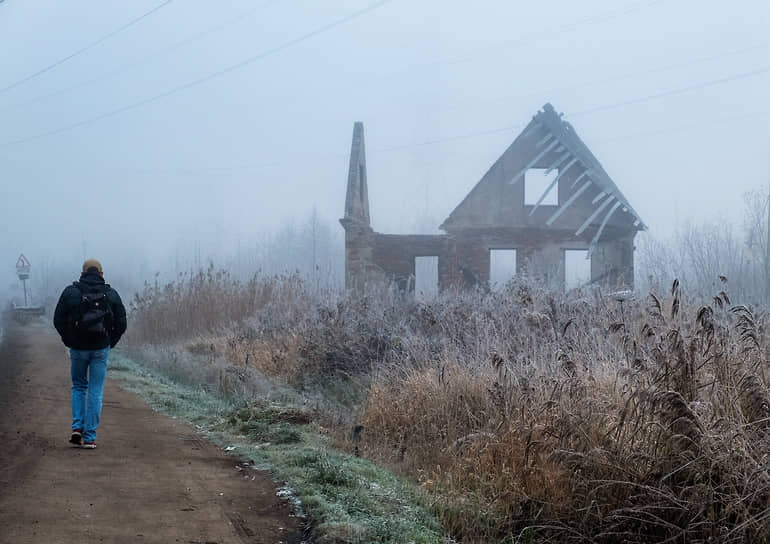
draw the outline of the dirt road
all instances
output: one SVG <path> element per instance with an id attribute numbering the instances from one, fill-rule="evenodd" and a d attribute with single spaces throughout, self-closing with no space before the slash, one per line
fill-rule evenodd
<path id="1" fill-rule="evenodd" d="M 43 325 L 20 327 L 10 327 L 0 348 L 0 543 L 64 543 L 214 543 L 218 544 L 267 543 L 297 543 L 301 541 L 299 521 L 290 515 L 289 507 L 275 496 L 275 485 L 264 472 L 237 470 L 238 461 L 201 439 L 190 427 L 154 412 L 133 395 L 120 389 L 108 376 L 97 450 L 84 450 L 68 445 L 71 420 L 69 368 L 67 355 L 56 334 Z"/>

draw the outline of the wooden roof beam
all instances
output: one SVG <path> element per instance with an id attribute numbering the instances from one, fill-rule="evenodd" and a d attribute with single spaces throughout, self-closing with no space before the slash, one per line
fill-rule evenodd
<path id="1" fill-rule="evenodd" d="M 613 214 L 622 204 L 620 201 L 617 201 L 609 211 L 604 218 L 597 232 L 591 241 L 588 250 L 587 254 L 587 258 L 590 259 L 595 248 L 606 225 L 608 221 Z"/>
<path id="2" fill-rule="evenodd" d="M 536 147 L 540 147 L 546 143 L 551 139 L 554 138 L 552 133 L 548 132 L 543 138 L 536 143 Z"/>
<path id="3" fill-rule="evenodd" d="M 583 193 L 592 185 L 592 181 L 589 179 L 559 208 L 546 222 L 546 225 L 549 226 Z M 584 173 L 579 177 L 583 177 Z"/>
<path id="4" fill-rule="evenodd" d="M 527 138 L 536 132 L 541 129 L 547 130 L 548 129 L 536 121 L 532 126 L 524 130 L 521 135 L 522 138 Z"/>
<path id="5" fill-rule="evenodd" d="M 616 198 L 612 195 L 608 195 L 606 199 L 602 203 L 594 212 L 591 216 L 589 216 L 586 220 L 581 226 L 575 233 L 576 236 L 580 235 L 596 218 L 609 203 Z"/>
<path id="6" fill-rule="evenodd" d="M 526 167 L 519 172 L 510 182 L 510 184 L 514 184 L 531 168 L 536 164 L 549 152 L 560 143 L 558 140 L 554 140 L 542 151 L 532 160 L 528 163 Z"/>
<path id="7" fill-rule="evenodd" d="M 589 174 L 588 170 L 587 170 L 583 172 L 575 179 L 570 187 L 572 188 L 576 186 L 582 178 L 583 178 L 589 175 Z"/>
<path id="8" fill-rule="evenodd" d="M 572 159 L 572 160 L 567 163 L 564 167 L 560 169 L 560 172 L 565 172 L 574 165 L 579 162 L 579 159 L 575 158 Z M 573 182 L 572 187 L 576 184 Z"/>
<path id="9" fill-rule="evenodd" d="M 559 166 L 570 157 L 571 157 L 571 153 L 568 151 L 569 152 L 565 153 L 558 158 L 553 164 L 546 169 L 545 174 L 548 174 Z M 578 159 L 573 159 L 576 160 Z"/>
<path id="10" fill-rule="evenodd" d="M 553 187 L 557 185 L 560 179 L 574 163 L 578 161 L 575 159 L 570 162 L 568 166 L 560 170 L 558 174 L 547 188 L 533 207 L 530 212 L 530 216 L 533 215 L 538 207 L 546 197 L 553 188 Z"/>

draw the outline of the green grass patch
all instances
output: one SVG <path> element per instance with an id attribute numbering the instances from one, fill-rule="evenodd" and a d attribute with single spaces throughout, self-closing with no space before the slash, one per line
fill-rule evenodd
<path id="1" fill-rule="evenodd" d="M 312 524 L 317 544 L 357 544 L 374 542 L 396 544 L 431 544 L 443 542 L 442 530 L 436 518 L 428 509 L 419 490 L 391 472 L 368 461 L 333 449 L 327 437 L 317 431 L 309 416 L 296 408 L 262 399 L 248 405 L 235 405 L 203 390 L 181 385 L 157 373 L 150 371 L 118 352 L 111 355 L 110 377 L 118 379 L 123 387 L 137 394 L 158 411 L 197 424 L 212 441 L 222 446 L 234 446 L 233 454 L 254 462 L 257 467 L 271 470 L 277 481 L 284 482 L 298 500 L 301 509 Z"/>

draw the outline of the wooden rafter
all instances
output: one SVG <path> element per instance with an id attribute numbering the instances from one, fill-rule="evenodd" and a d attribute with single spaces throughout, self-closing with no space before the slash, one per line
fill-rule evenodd
<path id="1" fill-rule="evenodd" d="M 604 218 L 600 226 L 595 235 L 591 241 L 588 249 L 587 258 L 591 259 L 590 258 L 595 248 L 606 225 L 613 213 L 623 204 L 618 200 L 609 211 Z"/>
<path id="2" fill-rule="evenodd" d="M 549 152 L 560 143 L 558 140 L 554 140 L 542 151 L 523 169 L 510 181 L 510 184 L 514 184 L 531 168 L 538 162 Z"/>
<path id="3" fill-rule="evenodd" d="M 569 165 L 559 171 L 557 175 L 541 196 L 534 206 L 530 212 L 530 216 L 534 214 L 535 211 L 542 202 L 553 188 L 553 187 L 557 185 L 560 179 L 567 171 L 577 160 L 577 159 L 571 161 Z"/>
<path id="4" fill-rule="evenodd" d="M 579 159 L 573 157 L 564 167 L 559 170 L 565 172 L 579 161 Z M 545 172 L 548 173 L 548 172 L 549 171 Z"/>
<path id="5" fill-rule="evenodd" d="M 553 134 L 549 132 L 543 138 L 536 143 L 536 147 L 540 147 L 553 138 Z"/>
<path id="6" fill-rule="evenodd" d="M 545 174 L 549 174 L 552 171 L 558 167 L 566 160 L 570 157 L 571 157 L 571 153 L 568 151 L 562 155 L 550 166 L 546 169 Z"/>
<path id="7" fill-rule="evenodd" d="M 521 135 L 522 138 L 527 138 L 539 130 L 544 128 L 541 124 L 537 123 L 534 123 L 533 125 L 524 131 Z"/>
<path id="8" fill-rule="evenodd" d="M 566 201 L 562 205 L 546 222 L 546 225 L 549 226 L 583 193 L 592 185 L 592 181 L 589 179 Z"/>
<path id="9" fill-rule="evenodd" d="M 606 206 L 610 204 L 611 201 L 615 199 L 614 195 L 610 194 L 594 212 L 591 216 L 589 216 L 586 220 L 581 226 L 575 233 L 576 236 L 580 235 L 596 218 Z"/>
<path id="10" fill-rule="evenodd" d="M 589 175 L 589 173 L 587 169 L 586 171 L 582 172 L 573 182 L 571 186 L 571 188 L 575 186 L 579 183 L 580 180 Z"/>

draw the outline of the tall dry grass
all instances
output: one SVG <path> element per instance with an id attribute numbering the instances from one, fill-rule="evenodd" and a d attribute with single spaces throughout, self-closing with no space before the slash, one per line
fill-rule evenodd
<path id="1" fill-rule="evenodd" d="M 167 333 L 141 323 L 148 319 L 183 324 L 170 339 L 189 333 L 190 345 L 197 345 L 202 330 L 217 340 L 211 344 L 233 364 L 252 368 L 296 386 L 307 395 L 328 394 L 330 383 L 349 389 L 346 407 L 330 418 L 343 438 L 354 424 L 361 454 L 391 464 L 426 488 L 444 524 L 460 542 L 770 542 L 770 406 L 765 315 L 745 306 L 733 306 L 724 290 L 706 302 L 690 301 L 676 281 L 670 292 L 641 297 L 603 296 L 595 291 L 554 294 L 523 283 L 511 283 L 503 293 L 476 292 L 449 293 L 428 304 L 387 291 L 363 297 L 313 297 L 292 279 L 268 280 L 269 286 L 249 287 L 252 302 L 235 316 L 222 311 L 216 323 L 194 326 L 186 310 L 200 303 L 187 300 L 208 285 L 224 296 L 244 296 L 217 274 L 201 277 L 196 285 L 149 292 L 135 308 L 136 342 L 162 342 Z"/>
<path id="2" fill-rule="evenodd" d="M 188 341 L 193 338 L 206 338 L 216 335 L 241 323 L 262 311 L 279 311 L 300 307 L 307 296 L 303 283 L 298 276 L 281 276 L 263 277 L 258 274 L 247 282 L 240 282 L 224 270 L 216 270 L 213 265 L 194 274 L 182 273 L 176 280 L 160 285 L 156 283 L 145 283 L 143 290 L 135 294 L 130 304 L 132 326 L 128 333 L 127 339 L 136 343 L 160 344 L 181 340 Z"/>

